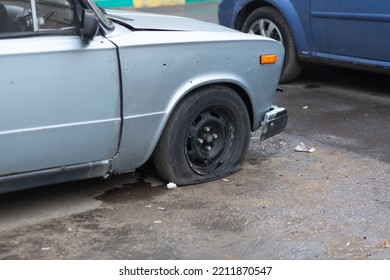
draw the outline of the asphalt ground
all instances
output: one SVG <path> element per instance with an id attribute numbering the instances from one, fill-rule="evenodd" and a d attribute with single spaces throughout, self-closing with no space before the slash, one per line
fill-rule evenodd
<path id="1" fill-rule="evenodd" d="M 144 166 L 132 174 L 116 176 L 106 181 L 89 180 L 0 195 L 0 259 L 306 259 L 352 259 L 367 260 L 390 259 L 390 249 L 386 245 L 390 238 L 390 113 L 390 76 L 323 66 L 307 66 L 302 76 L 292 83 L 283 85 L 284 92 L 277 95 L 274 103 L 285 107 L 289 110 L 289 122 L 286 132 L 260 143 L 258 133 L 253 133 L 249 150 L 243 170 L 226 178 L 205 184 L 168 190 L 158 179 L 150 166 Z M 216 19 L 216 3 L 200 3 L 177 7 L 154 8 L 147 11 Z M 312 153 L 295 152 L 294 148 L 301 142 L 317 150 Z"/>

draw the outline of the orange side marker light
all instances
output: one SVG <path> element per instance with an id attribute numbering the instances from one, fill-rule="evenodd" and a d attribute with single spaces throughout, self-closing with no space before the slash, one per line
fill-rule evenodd
<path id="1" fill-rule="evenodd" d="M 266 55 L 261 55 L 260 58 L 260 64 L 264 65 L 265 64 L 275 64 L 277 61 L 277 55 L 275 54 L 270 54 Z"/>

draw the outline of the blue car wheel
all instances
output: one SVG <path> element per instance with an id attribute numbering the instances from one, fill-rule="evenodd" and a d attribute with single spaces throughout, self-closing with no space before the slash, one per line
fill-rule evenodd
<path id="1" fill-rule="evenodd" d="M 285 48 L 285 56 L 280 81 L 282 83 L 288 82 L 294 80 L 301 73 L 302 67 L 300 62 L 298 59 L 294 39 L 291 31 L 284 17 L 275 9 L 271 7 L 260 7 L 252 12 L 246 19 L 243 25 L 242 31 L 248 33 L 269 37 L 282 43 Z"/>

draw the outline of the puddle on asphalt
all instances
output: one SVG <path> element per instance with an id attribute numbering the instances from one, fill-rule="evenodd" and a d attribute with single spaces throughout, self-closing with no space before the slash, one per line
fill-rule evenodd
<path id="1" fill-rule="evenodd" d="M 147 177 L 142 174 L 137 178 L 137 182 L 132 183 L 122 184 L 122 187 L 111 189 L 107 191 L 103 194 L 99 196 L 95 197 L 95 199 L 108 203 L 125 203 L 131 201 L 135 201 L 148 200 L 152 198 L 161 194 L 166 191 L 165 185 L 153 186 L 151 182 L 146 182 Z"/>

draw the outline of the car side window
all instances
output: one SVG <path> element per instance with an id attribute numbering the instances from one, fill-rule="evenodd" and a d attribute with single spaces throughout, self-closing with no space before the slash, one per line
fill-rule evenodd
<path id="1" fill-rule="evenodd" d="M 0 1 L 0 33 L 18 32 L 22 32 L 27 31 L 31 27 L 27 25 L 33 22 L 27 22 L 28 18 L 31 13 L 31 5 L 30 1 L 24 1 L 16 0 L 14 1 Z"/>
<path id="2" fill-rule="evenodd" d="M 72 6 L 72 0 L 36 0 L 32 1 L 28 0 L 10 0 L 6 1 L 0 0 L 0 35 L 4 35 L 3 33 L 39 32 L 44 32 L 51 31 L 60 32 L 64 31 L 75 30 L 74 10 Z"/>
<path id="3" fill-rule="evenodd" d="M 66 30 L 70 29 L 75 28 L 74 17 L 74 11 L 71 5 L 68 0 L 37 0 L 37 10 L 39 25 L 39 30 Z"/>

